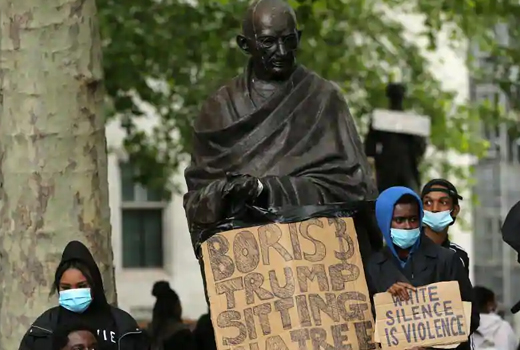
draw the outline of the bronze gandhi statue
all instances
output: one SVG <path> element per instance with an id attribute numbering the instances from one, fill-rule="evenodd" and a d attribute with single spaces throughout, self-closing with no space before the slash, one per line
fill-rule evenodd
<path id="1" fill-rule="evenodd" d="M 208 98 L 193 126 L 193 148 L 191 165 L 185 171 L 188 192 L 183 199 L 194 246 L 200 241 L 198 228 L 232 217 L 238 209 L 247 204 L 266 208 L 311 205 L 376 200 L 377 190 L 355 124 L 342 94 L 335 84 L 296 63 L 296 55 L 303 33 L 298 29 L 295 12 L 284 0 L 258 0 L 249 7 L 243 21 L 243 33 L 237 37 L 238 46 L 251 57 L 244 72 L 230 81 Z M 381 237 L 376 235 L 372 246 L 382 244 Z"/>

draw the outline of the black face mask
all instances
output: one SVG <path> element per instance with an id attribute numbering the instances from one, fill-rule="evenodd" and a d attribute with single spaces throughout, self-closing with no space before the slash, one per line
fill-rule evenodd
<path id="1" fill-rule="evenodd" d="M 280 80 L 287 79 L 294 69 L 296 62 L 296 53 L 299 43 L 299 31 L 283 36 L 270 36 L 266 35 L 258 36 L 253 41 L 255 49 L 252 53 L 253 64 L 257 73 L 260 77 L 265 79 Z"/>

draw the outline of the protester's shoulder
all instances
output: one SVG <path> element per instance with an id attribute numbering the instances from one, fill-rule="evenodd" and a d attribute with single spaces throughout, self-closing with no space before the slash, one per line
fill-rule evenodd
<path id="1" fill-rule="evenodd" d="M 457 256 L 455 251 L 447 247 L 444 247 L 440 245 L 436 244 L 430 240 L 428 240 L 428 248 L 436 253 L 439 259 L 447 261 L 451 261 Z"/>
<path id="2" fill-rule="evenodd" d="M 117 327 L 125 330 L 138 329 L 139 327 L 136 320 L 127 312 L 119 308 L 112 306 L 111 307 L 112 314 L 117 325 L 121 327 Z"/>
<path id="3" fill-rule="evenodd" d="M 206 313 L 206 314 L 201 315 L 197 321 L 196 326 L 196 328 L 201 327 L 208 326 L 206 325 L 211 325 L 211 319 L 210 315 Z"/>
<path id="4" fill-rule="evenodd" d="M 374 268 L 380 263 L 385 260 L 386 260 L 386 256 L 384 250 L 387 247 L 384 247 L 379 250 L 372 253 L 368 259 L 367 268 L 370 270 Z"/>
<path id="5" fill-rule="evenodd" d="M 468 255 L 468 254 L 465 249 L 461 246 L 457 244 L 450 241 L 449 246 L 450 249 L 454 251 L 460 255 L 467 257 Z"/>
<path id="6" fill-rule="evenodd" d="M 458 251 L 453 250 L 448 247 L 444 247 L 437 245 L 439 252 L 439 260 L 444 264 L 446 271 L 455 271 L 454 269 L 458 266 L 462 268 L 466 268 L 466 263 Z"/>
<path id="7" fill-rule="evenodd" d="M 510 323 L 505 320 L 501 318 L 500 319 L 500 329 L 505 332 L 510 333 L 514 333 L 514 330 Z"/>
<path id="8" fill-rule="evenodd" d="M 36 319 L 32 324 L 31 326 L 39 327 L 45 329 L 49 329 L 53 328 L 53 325 L 57 323 L 57 319 L 59 315 L 59 308 L 60 307 L 56 306 L 45 311 L 38 317 Z"/>
<path id="9" fill-rule="evenodd" d="M 195 338 L 193 334 L 189 328 L 185 328 L 178 331 L 167 339 L 164 344 L 164 349 L 183 349 L 190 350 L 196 348 Z"/>
<path id="10" fill-rule="evenodd" d="M 467 268 L 469 264 L 469 256 L 467 252 L 460 246 L 452 242 L 450 242 L 448 247 L 447 248 L 454 252 L 457 257 L 459 258 L 465 268 Z"/>
<path id="11" fill-rule="evenodd" d="M 460 245 L 455 243 L 451 241 L 449 241 L 449 246 L 457 250 L 464 251 L 465 253 L 465 249 L 461 246 Z"/>

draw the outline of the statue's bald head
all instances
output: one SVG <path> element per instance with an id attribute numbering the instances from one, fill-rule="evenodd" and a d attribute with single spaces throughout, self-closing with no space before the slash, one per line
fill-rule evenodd
<path id="1" fill-rule="evenodd" d="M 260 79 L 269 80 L 284 80 L 288 78 L 295 68 L 295 54 L 299 44 L 301 32 L 297 30 L 297 24 L 295 12 L 287 2 L 283 0 L 257 0 L 248 7 L 243 22 L 243 35 L 238 36 L 237 41 L 240 48 L 251 56 L 255 73 Z"/>
<path id="2" fill-rule="evenodd" d="M 261 35 L 262 30 L 267 27 L 279 31 L 284 30 L 290 30 L 295 31 L 297 28 L 297 22 L 295 13 L 291 6 L 284 0 L 255 0 L 248 8 L 242 23 L 243 36 L 254 38 L 259 35 Z"/>

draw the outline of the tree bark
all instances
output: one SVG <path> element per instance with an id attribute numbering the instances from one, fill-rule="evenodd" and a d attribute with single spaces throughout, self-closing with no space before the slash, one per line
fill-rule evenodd
<path id="1" fill-rule="evenodd" d="M 94 0 L 0 0 L 0 70 L 2 98 L 0 122 L 0 279 L 2 294 L 0 300 L 0 349 L 16 349 L 30 324 L 47 308 L 57 305 L 57 296 L 50 296 L 55 271 L 64 247 L 71 240 L 82 240 L 91 250 L 102 271 L 109 301 L 116 301 L 108 199 L 106 139 L 102 111 L 104 96 L 102 81 L 101 43 Z"/>

